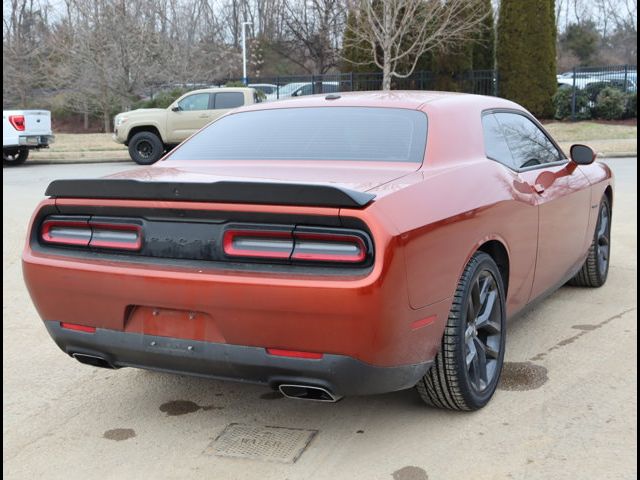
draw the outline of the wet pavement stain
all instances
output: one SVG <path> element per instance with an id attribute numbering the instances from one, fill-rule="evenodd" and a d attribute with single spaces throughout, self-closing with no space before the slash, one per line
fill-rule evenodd
<path id="1" fill-rule="evenodd" d="M 109 440 L 119 441 L 123 441 L 137 436 L 133 429 L 123 428 L 116 428 L 118 429 L 113 429 L 105 431 L 102 437 Z"/>
<path id="2" fill-rule="evenodd" d="M 285 397 L 278 391 L 271 391 L 273 392 L 268 392 L 261 394 L 259 398 L 261 399 L 268 400 L 275 400 L 280 399 Z"/>
<path id="3" fill-rule="evenodd" d="M 529 359 L 532 361 L 538 361 L 544 359 L 547 354 L 573 343 L 581 337 L 604 326 L 614 320 L 620 318 L 626 314 L 636 310 L 636 308 L 630 308 L 599 323 L 595 324 L 581 324 L 572 326 L 573 329 L 581 330 L 579 333 L 570 337 L 560 341 L 551 347 L 545 352 L 540 353 Z"/>
<path id="4" fill-rule="evenodd" d="M 541 387 L 548 380 L 547 371 L 545 367 L 533 364 L 529 362 L 506 362 L 504 363 L 498 388 L 502 390 L 513 391 L 522 391 L 533 390 Z"/>
<path id="5" fill-rule="evenodd" d="M 159 410 L 167 414 L 167 416 L 178 416 L 196 412 L 200 410 L 206 411 L 216 409 L 221 409 L 225 407 L 209 406 L 201 406 L 191 401 L 179 400 L 163 403 L 159 408 Z"/>
<path id="6" fill-rule="evenodd" d="M 586 331 L 590 331 L 599 328 L 599 325 L 585 324 L 583 325 L 573 325 L 572 328 L 574 329 Z"/>
<path id="7" fill-rule="evenodd" d="M 392 473 L 393 480 L 428 480 L 428 476 L 425 470 L 419 467 L 411 466 L 407 466 Z"/>

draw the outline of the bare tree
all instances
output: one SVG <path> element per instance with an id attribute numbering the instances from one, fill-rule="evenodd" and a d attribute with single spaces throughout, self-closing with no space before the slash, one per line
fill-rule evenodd
<path id="1" fill-rule="evenodd" d="M 293 61 L 308 70 L 307 63 L 312 63 L 311 73 L 324 74 L 337 63 L 341 38 L 346 19 L 346 6 L 343 0 L 285 0 L 285 21 L 288 35 L 291 40 L 289 44 L 293 46 L 292 50 L 298 54 L 292 56 L 290 51 L 281 52 Z"/>
<path id="2" fill-rule="evenodd" d="M 452 45 L 462 42 L 470 41 L 478 31 L 486 14 L 483 10 L 481 2 L 474 0 L 355 0 L 354 6 L 357 18 L 352 31 L 350 48 L 366 50 L 383 74 L 382 90 L 390 90 L 393 77 L 406 78 L 412 74 L 421 56 L 430 51 L 437 49 L 446 50 Z"/>

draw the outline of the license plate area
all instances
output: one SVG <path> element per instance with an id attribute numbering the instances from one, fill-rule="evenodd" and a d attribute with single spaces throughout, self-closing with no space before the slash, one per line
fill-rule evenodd
<path id="1" fill-rule="evenodd" d="M 203 312 L 162 308 L 145 306 L 134 306 L 131 310 L 127 322 L 126 331 L 140 333 L 145 335 L 163 337 L 213 342 L 224 342 L 224 339 L 220 333 L 212 317 L 208 314 Z"/>

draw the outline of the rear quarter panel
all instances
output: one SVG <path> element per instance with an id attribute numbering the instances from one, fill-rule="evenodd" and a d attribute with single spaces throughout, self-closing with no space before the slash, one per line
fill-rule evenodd
<path id="1" fill-rule="evenodd" d="M 491 240 L 502 242 L 509 255 L 509 275 L 506 313 L 511 314 L 522 308 L 529 299 L 534 274 L 537 242 L 538 211 L 533 194 L 528 186 L 520 182 L 516 174 L 497 163 L 482 157 L 472 161 L 415 173 L 415 184 L 380 199 L 378 206 L 397 228 L 405 256 L 409 302 L 412 308 L 418 309 L 452 297 L 466 263 L 482 244 Z"/>

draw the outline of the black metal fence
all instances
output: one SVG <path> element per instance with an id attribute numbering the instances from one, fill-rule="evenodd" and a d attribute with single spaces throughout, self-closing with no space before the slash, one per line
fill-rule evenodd
<path id="1" fill-rule="evenodd" d="M 592 107 L 595 105 L 599 93 L 605 88 L 610 87 L 625 93 L 637 93 L 637 65 L 619 65 L 615 66 L 591 67 L 577 67 L 570 71 L 557 75 L 558 88 L 566 88 L 571 89 L 572 94 L 571 111 L 571 119 L 576 120 L 578 113 L 578 104 L 577 99 L 579 95 L 586 96 L 588 105 Z"/>
<path id="2" fill-rule="evenodd" d="M 249 77 L 246 82 L 251 86 L 255 86 L 265 93 L 267 100 L 315 94 L 341 92 L 382 90 L 383 72 L 364 73 L 356 72 L 336 73 L 318 75 L 297 75 L 262 77 Z M 428 71 L 418 71 L 406 78 L 392 78 L 391 90 L 429 90 L 452 91 L 485 95 L 498 95 L 498 85 L 497 72 L 493 70 L 475 70 L 458 74 L 436 73 Z M 242 83 L 242 78 L 226 78 L 211 82 L 215 85 L 223 86 L 232 83 Z"/>

